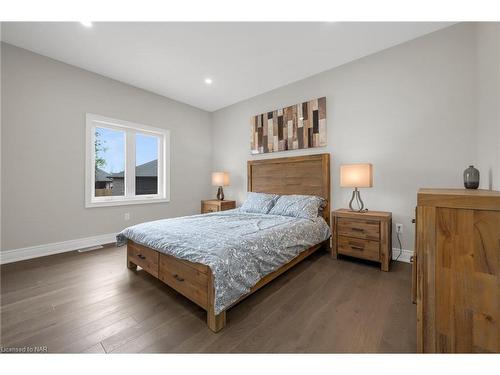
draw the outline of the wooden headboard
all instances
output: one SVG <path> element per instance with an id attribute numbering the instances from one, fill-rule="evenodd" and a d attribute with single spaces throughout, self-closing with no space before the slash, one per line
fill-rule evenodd
<path id="1" fill-rule="evenodd" d="M 329 225 L 330 223 L 330 153 L 320 154 L 257 160 L 252 160 L 247 162 L 247 190 L 251 192 L 256 192 L 271 193 L 283 195 L 295 194 L 312 195 L 323 197 L 327 202 L 327 204 L 323 211 L 323 216 Z"/>

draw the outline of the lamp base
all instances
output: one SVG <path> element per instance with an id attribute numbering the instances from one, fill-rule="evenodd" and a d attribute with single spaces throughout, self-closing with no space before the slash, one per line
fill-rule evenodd
<path id="1" fill-rule="evenodd" d="M 218 189 L 217 195 L 217 199 L 222 201 L 223 199 L 224 201 L 224 195 L 222 186 L 219 186 Z"/>
<path id="2" fill-rule="evenodd" d="M 351 199 L 349 203 L 349 207 L 351 211 L 356 212 L 365 212 L 368 210 L 364 208 L 364 204 L 360 196 L 360 193 L 357 187 L 353 191 Z M 356 201 L 356 206 L 358 207 L 353 207 L 353 202 Z"/>

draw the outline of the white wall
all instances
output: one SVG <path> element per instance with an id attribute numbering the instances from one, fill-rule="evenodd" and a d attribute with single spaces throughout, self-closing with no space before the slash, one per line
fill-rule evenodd
<path id="1" fill-rule="evenodd" d="M 339 184 L 339 165 L 344 163 L 369 162 L 374 164 L 374 188 L 362 189 L 361 193 L 369 209 L 391 211 L 394 223 L 404 224 L 403 248 L 413 250 L 414 229 L 411 220 L 414 216 L 417 189 L 421 187 L 463 187 L 462 173 L 467 166 L 475 161 L 476 82 L 475 71 L 475 24 L 459 24 L 278 89 L 215 112 L 213 116 L 213 168 L 231 172 L 232 186 L 225 189 L 227 199 L 235 198 L 240 202 L 246 197 L 246 160 L 253 159 L 327 152 L 331 153 L 332 196 L 334 208 L 346 207 L 351 193 L 350 189 L 340 189 Z M 252 156 L 249 153 L 250 116 L 321 96 L 327 96 L 327 117 L 328 147 L 299 151 Z"/>
<path id="2" fill-rule="evenodd" d="M 145 91 L 33 53 L 7 44 L 2 44 L 2 90 L 1 94 L 2 114 L 2 249 L 7 250 L 117 232 L 126 226 L 136 223 L 161 218 L 199 213 L 200 200 L 207 198 L 210 192 L 211 152 L 211 119 L 209 113 Z M 84 209 L 85 112 L 94 113 L 171 130 L 171 203 Z M 124 212 L 131 213 L 131 221 L 124 221 Z"/>
<path id="3" fill-rule="evenodd" d="M 500 190 L 500 69 L 500 23 L 479 23 L 477 27 L 477 128 L 477 166 L 480 171 L 481 188 L 489 189 Z"/>

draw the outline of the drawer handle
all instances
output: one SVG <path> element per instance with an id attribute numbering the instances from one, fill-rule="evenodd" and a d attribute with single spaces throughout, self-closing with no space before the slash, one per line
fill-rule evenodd
<path id="1" fill-rule="evenodd" d="M 178 274 L 174 274 L 174 278 L 180 282 L 183 282 L 184 280 L 184 278 L 181 278 Z"/>
<path id="2" fill-rule="evenodd" d="M 364 230 L 365 229 L 359 228 L 350 228 L 354 231 L 363 232 Z"/>
<path id="3" fill-rule="evenodd" d="M 354 246 L 351 245 L 351 248 L 355 250 L 363 251 L 364 249 L 364 247 Z"/>
<path id="4" fill-rule="evenodd" d="M 137 257 L 143 260 L 147 259 L 146 258 L 144 255 L 140 254 L 136 255 L 139 256 Z"/>

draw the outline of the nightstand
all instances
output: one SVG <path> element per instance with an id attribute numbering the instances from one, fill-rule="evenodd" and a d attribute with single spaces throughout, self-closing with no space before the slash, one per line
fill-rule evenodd
<path id="1" fill-rule="evenodd" d="M 392 256 L 392 213 L 377 211 L 355 212 L 345 209 L 340 209 L 332 212 L 333 235 L 332 238 L 332 256 L 336 258 L 338 254 L 379 262 L 383 271 L 389 271 L 389 267 Z"/>
<path id="2" fill-rule="evenodd" d="M 213 200 L 202 200 L 201 203 L 201 212 L 202 214 L 206 213 L 222 211 L 236 208 L 236 202 L 233 200 L 219 200 L 215 199 Z"/>

